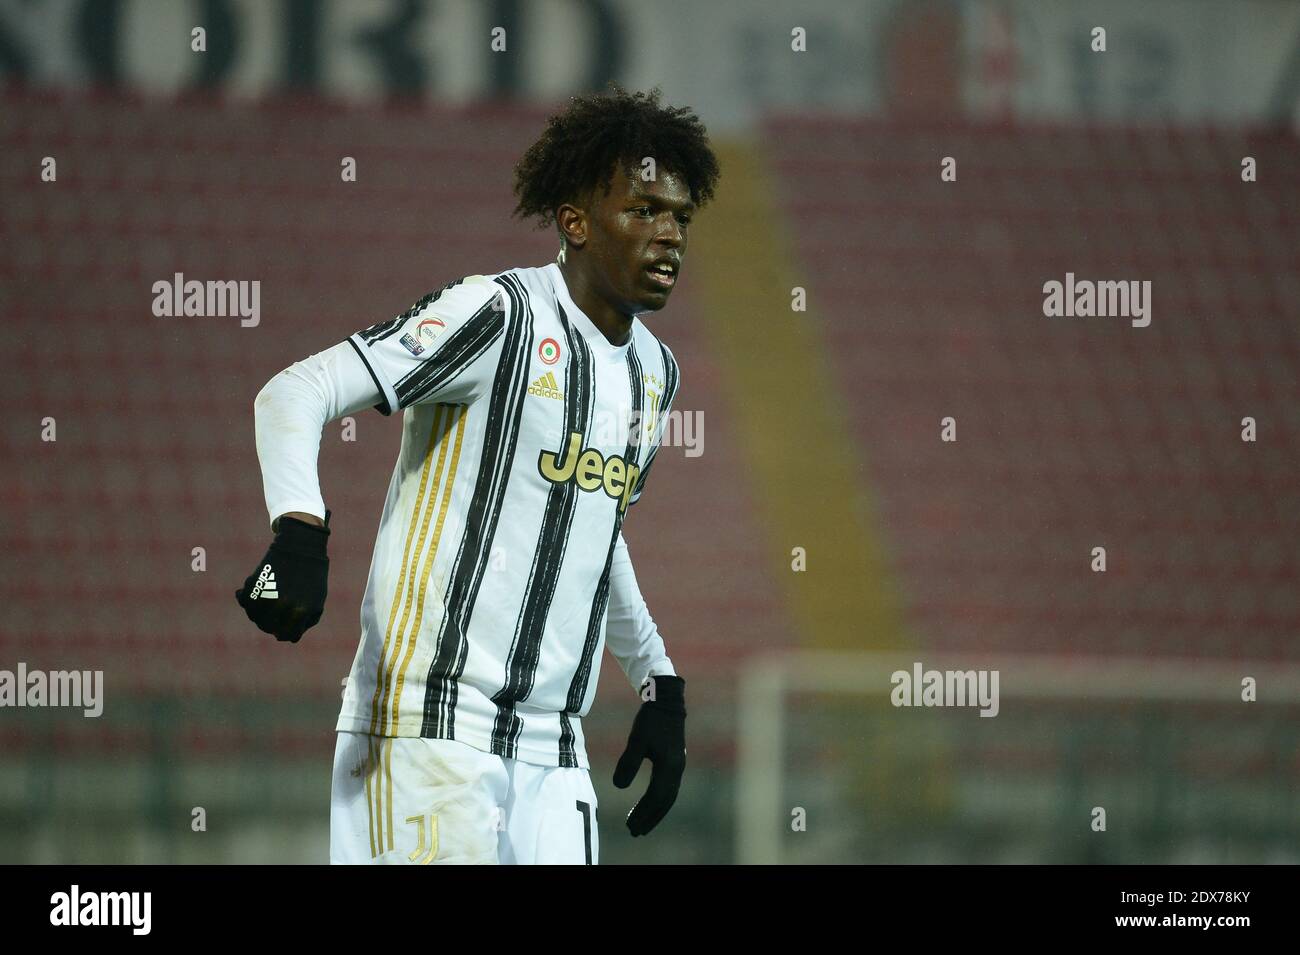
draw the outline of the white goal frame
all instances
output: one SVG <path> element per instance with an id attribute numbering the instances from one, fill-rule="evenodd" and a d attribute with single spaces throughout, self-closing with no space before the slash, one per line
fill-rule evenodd
<path id="1" fill-rule="evenodd" d="M 1256 704 L 1300 704 L 1300 666 L 1258 661 L 1206 661 L 1147 658 L 1108 658 L 1013 654 L 971 656 L 918 650 L 908 652 L 869 652 L 801 650 L 752 656 L 741 664 L 737 688 L 737 759 L 735 779 L 735 853 L 739 864 L 780 864 L 783 831 L 775 822 L 782 818 L 782 778 L 786 735 L 786 697 L 793 692 L 889 696 L 892 674 L 921 662 L 926 670 L 998 670 L 1000 674 L 1015 673 L 1015 679 L 999 679 L 999 699 L 1120 700 L 1241 703 L 1242 677 L 1256 678 Z"/>

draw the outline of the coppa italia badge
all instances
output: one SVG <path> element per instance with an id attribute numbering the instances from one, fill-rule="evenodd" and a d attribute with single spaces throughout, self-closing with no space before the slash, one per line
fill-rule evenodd
<path id="1" fill-rule="evenodd" d="M 554 365 L 560 358 L 560 348 L 558 342 L 552 338 L 546 338 L 539 345 L 538 351 L 541 361 L 547 365 Z"/>

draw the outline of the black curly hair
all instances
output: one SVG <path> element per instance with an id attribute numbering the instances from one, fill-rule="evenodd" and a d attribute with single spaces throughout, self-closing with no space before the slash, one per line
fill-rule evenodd
<path id="1" fill-rule="evenodd" d="M 639 166 L 644 156 L 653 156 L 658 169 L 684 177 L 697 208 L 711 200 L 720 170 L 703 125 L 690 108 L 660 105 L 661 89 L 630 93 L 612 81 L 605 92 L 573 97 L 568 108 L 550 118 L 540 138 L 525 152 L 514 168 L 514 192 L 519 200 L 513 214 L 522 219 L 537 219 L 539 229 L 553 223 L 559 205 L 575 201 L 600 185 L 608 196 L 611 174 L 619 166 L 630 171 Z"/>

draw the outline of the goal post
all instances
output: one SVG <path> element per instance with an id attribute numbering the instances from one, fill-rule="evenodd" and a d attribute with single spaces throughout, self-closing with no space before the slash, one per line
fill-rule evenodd
<path id="1" fill-rule="evenodd" d="M 1291 794 L 1297 789 L 1295 752 L 1300 731 L 1300 667 L 1282 663 L 1038 655 L 809 651 L 753 656 L 742 664 L 738 681 L 735 859 L 742 864 L 774 864 L 786 861 L 1126 861 L 1138 848 L 1184 862 L 1263 855 L 1300 860 L 1300 834 Z M 996 695 L 996 712 L 983 719 L 973 690 L 982 672 Z M 914 686 L 907 705 L 900 704 L 901 688 L 922 674 L 932 693 L 928 704 Z M 1238 804 L 1257 808 L 1256 814 L 1225 818 L 1221 808 Z M 952 687 L 971 689 L 966 700 L 952 700 Z M 1110 831 L 1109 842 L 1087 839 Z"/>

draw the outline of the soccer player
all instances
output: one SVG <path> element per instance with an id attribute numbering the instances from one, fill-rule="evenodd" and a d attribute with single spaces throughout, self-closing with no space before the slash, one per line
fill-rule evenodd
<path id="1" fill-rule="evenodd" d="M 361 611 L 361 634 L 338 721 L 331 805 L 332 863 L 596 863 L 596 806 L 581 722 L 593 704 L 603 646 L 608 647 L 643 700 L 614 774 L 614 785 L 626 789 L 648 757 L 651 781 L 626 820 L 633 837 L 651 831 L 674 804 L 685 765 L 685 692 L 639 590 L 621 530 L 629 506 L 642 494 L 680 383 L 676 359 L 638 317 L 664 307 L 680 274 L 693 214 L 712 197 L 720 170 L 703 126 L 691 110 L 661 105 L 659 91 L 629 93 L 615 86 L 604 93 L 572 99 L 515 166 L 516 215 L 557 229 L 561 246 L 554 264 L 462 277 L 424 296 L 405 312 L 290 366 L 266 383 L 255 400 L 256 440 L 274 543 L 235 596 L 252 621 L 281 641 L 296 642 L 322 615 L 327 586 L 329 518 L 319 487 L 317 457 L 324 424 L 369 407 L 404 414 L 401 448 L 384 504 Z"/>

